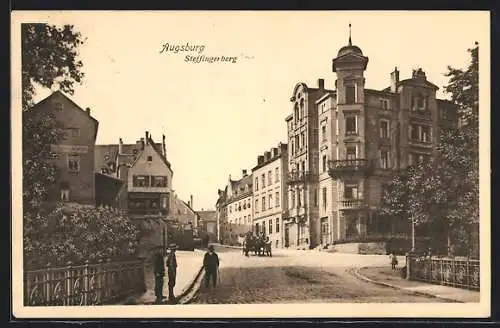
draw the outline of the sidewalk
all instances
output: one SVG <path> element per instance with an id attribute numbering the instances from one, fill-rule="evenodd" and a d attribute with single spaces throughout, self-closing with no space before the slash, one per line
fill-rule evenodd
<path id="1" fill-rule="evenodd" d="M 194 252 L 188 251 L 176 251 L 177 265 L 178 265 L 177 270 L 176 284 L 174 288 L 174 294 L 177 299 L 187 291 L 191 286 L 201 270 L 204 252 L 196 250 Z M 145 271 L 146 285 L 147 291 L 134 301 L 137 304 L 154 304 L 155 300 L 154 287 L 155 282 L 154 280 L 153 267 L 147 267 Z M 164 280 L 163 296 L 168 297 L 168 277 L 166 273 Z M 164 301 L 166 304 L 167 300 Z"/>
<path id="2" fill-rule="evenodd" d="M 403 290 L 422 295 L 435 297 L 462 303 L 475 303 L 480 302 L 480 293 L 476 291 L 433 284 L 418 281 L 414 281 L 403 279 L 400 274 L 401 267 L 393 271 L 390 267 L 364 267 L 359 269 L 354 269 L 353 274 L 359 278 L 365 281 L 389 287 Z"/>

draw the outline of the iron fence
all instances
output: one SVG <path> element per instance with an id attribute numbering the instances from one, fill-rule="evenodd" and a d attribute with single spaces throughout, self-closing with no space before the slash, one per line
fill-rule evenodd
<path id="1" fill-rule="evenodd" d="M 480 271 L 479 260 L 474 260 L 467 258 L 462 259 L 452 258 L 439 258 L 416 256 L 409 255 L 406 259 L 408 270 L 410 280 L 415 280 L 448 286 L 474 290 L 480 290 Z"/>
<path id="2" fill-rule="evenodd" d="M 116 262 L 108 261 L 90 265 L 88 261 L 83 265 L 73 266 L 69 262 L 67 267 L 54 268 L 49 266 L 39 270 L 25 271 L 24 278 L 24 306 L 81 306 L 111 304 L 121 300 L 128 296 L 140 293 L 145 291 L 144 261 L 140 260 Z"/>

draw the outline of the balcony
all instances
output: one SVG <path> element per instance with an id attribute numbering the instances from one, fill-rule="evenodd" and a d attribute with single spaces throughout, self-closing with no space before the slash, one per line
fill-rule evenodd
<path id="1" fill-rule="evenodd" d="M 362 209 L 367 208 L 367 205 L 364 199 L 344 199 L 339 202 L 339 209 L 342 210 L 351 210 Z"/>
<path id="2" fill-rule="evenodd" d="M 168 215 L 168 211 L 167 209 L 149 208 L 129 208 L 127 212 L 131 215 L 134 216 L 164 216 Z"/>
<path id="3" fill-rule="evenodd" d="M 334 178 L 338 178 L 344 174 L 348 174 L 361 173 L 367 176 L 372 173 L 374 168 L 374 164 L 373 160 L 361 159 L 349 159 L 345 160 L 332 160 L 328 162 L 329 168 L 329 175 Z"/>
<path id="4" fill-rule="evenodd" d="M 305 183 L 313 180 L 314 179 L 314 175 L 312 172 L 308 171 L 296 171 L 294 172 L 290 172 L 288 175 L 288 179 L 287 183 L 290 184 L 294 184 Z"/>

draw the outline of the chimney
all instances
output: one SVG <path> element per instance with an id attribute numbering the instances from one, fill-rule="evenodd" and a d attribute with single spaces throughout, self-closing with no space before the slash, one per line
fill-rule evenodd
<path id="1" fill-rule="evenodd" d="M 324 79 L 318 79 L 318 87 L 320 90 L 324 90 Z"/>
<path id="2" fill-rule="evenodd" d="M 193 195 L 190 195 L 190 205 L 192 209 L 194 209 L 193 204 Z"/>
<path id="3" fill-rule="evenodd" d="M 422 68 L 418 68 L 417 70 L 413 70 L 412 77 L 414 79 L 421 79 L 426 80 L 426 75 Z"/>
<path id="4" fill-rule="evenodd" d="M 259 157 L 258 155 L 258 165 L 259 165 L 263 164 L 264 160 L 264 156 L 260 155 Z"/>
<path id="5" fill-rule="evenodd" d="M 163 156 L 166 157 L 166 145 L 165 140 L 165 136 L 163 133 L 162 138 L 162 144 Z"/>
<path id="6" fill-rule="evenodd" d="M 145 144 L 144 138 L 141 138 L 140 140 L 141 146 L 141 150 L 144 150 Z"/>
<path id="7" fill-rule="evenodd" d="M 399 72 L 396 66 L 394 70 L 391 74 L 391 83 L 390 88 L 392 93 L 398 92 L 397 91 L 397 86 L 399 83 Z"/>
<path id="8" fill-rule="evenodd" d="M 248 170 L 244 169 L 243 168 L 242 173 L 243 178 L 246 177 L 247 177 L 247 171 Z"/>
<path id="9" fill-rule="evenodd" d="M 86 113 L 90 116 L 91 110 L 88 106 L 86 109 Z"/>
<path id="10" fill-rule="evenodd" d="M 273 147 L 272 152 L 273 157 L 277 157 L 279 155 L 278 150 L 278 148 L 274 148 Z"/>
<path id="11" fill-rule="evenodd" d="M 118 152 L 119 154 L 123 154 L 123 143 L 122 138 L 119 138 Z"/>
<path id="12" fill-rule="evenodd" d="M 266 151 L 264 155 L 265 161 L 268 161 L 269 160 L 271 156 L 271 152 L 270 151 Z"/>

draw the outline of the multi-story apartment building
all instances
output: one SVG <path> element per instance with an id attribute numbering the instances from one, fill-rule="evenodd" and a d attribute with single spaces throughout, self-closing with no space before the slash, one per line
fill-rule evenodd
<path id="1" fill-rule="evenodd" d="M 252 206 L 252 175 L 247 175 L 247 170 L 242 170 L 242 178 L 239 180 L 232 180 L 230 175 L 227 191 L 227 197 L 228 214 L 227 221 L 231 224 L 243 226 L 251 226 L 253 217 Z"/>
<path id="2" fill-rule="evenodd" d="M 385 188 L 396 171 L 418 162 L 430 159 L 434 154 L 440 129 L 454 124 L 456 120 L 456 112 L 451 103 L 435 98 L 438 87 L 427 80 L 423 69 L 414 70 L 411 78 L 400 81 L 397 67 L 390 75 L 390 86 L 382 90 L 374 90 L 365 88 L 364 72 L 368 63 L 368 57 L 364 56 L 360 48 L 352 44 L 350 37 L 348 45 L 341 48 L 333 62 L 332 69 L 336 73 L 335 92 L 326 93 L 316 101 L 318 132 L 316 136 L 319 147 L 319 232 L 316 243 L 327 244 L 335 241 L 361 237 L 376 234 L 390 234 L 407 229 L 376 215 Z"/>
<path id="3" fill-rule="evenodd" d="M 324 89 L 324 79 L 319 79 L 317 88 L 308 87 L 305 83 L 299 83 L 294 87 L 291 99 L 294 112 L 286 118 L 288 133 L 288 151 L 289 157 L 287 186 L 288 184 L 288 206 L 289 210 L 284 218 L 284 231 L 285 245 L 289 247 L 313 247 L 317 245 L 319 232 L 318 213 L 318 170 L 319 166 L 318 153 L 318 113 L 315 102 L 326 94 L 333 91 Z"/>
<path id="4" fill-rule="evenodd" d="M 288 208 L 287 182 L 288 166 L 288 161 L 287 144 L 280 143 L 277 147 L 273 148 L 262 155 L 258 156 L 257 165 L 252 170 L 253 180 L 253 199 L 254 204 L 253 209 L 253 221 L 254 227 L 253 231 L 257 233 L 264 232 L 271 240 L 273 247 L 281 248 L 284 246 L 283 229 L 283 216 Z"/>
<path id="5" fill-rule="evenodd" d="M 95 204 L 94 153 L 94 148 L 98 130 L 98 121 L 91 116 L 89 108 L 84 110 L 61 92 L 56 91 L 29 109 L 23 112 L 23 120 L 32 120 L 37 121 L 45 119 L 54 119 L 64 131 L 64 135 L 58 143 L 51 146 L 53 161 L 57 168 L 57 185 L 48 193 L 49 201 L 66 201 L 84 204 Z"/>
<path id="6" fill-rule="evenodd" d="M 215 206 L 216 210 L 216 229 L 217 241 L 221 243 L 228 239 L 227 234 L 228 236 L 229 231 L 227 223 L 227 206 L 226 202 L 227 196 L 227 186 L 224 190 L 218 189 L 218 198 Z"/>

